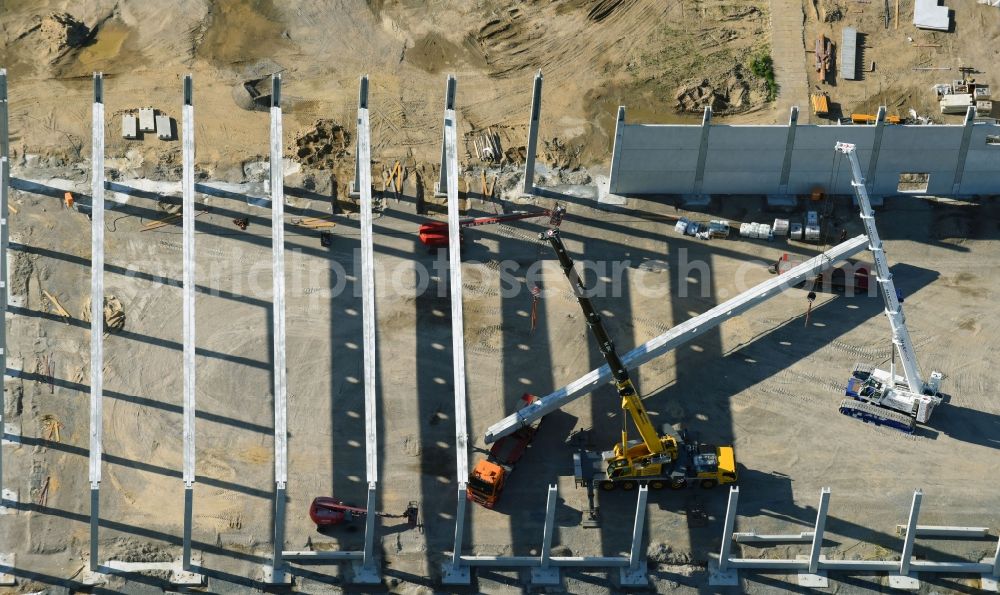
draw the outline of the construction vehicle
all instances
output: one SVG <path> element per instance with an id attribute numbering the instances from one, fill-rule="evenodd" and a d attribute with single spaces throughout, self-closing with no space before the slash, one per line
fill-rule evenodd
<path id="1" fill-rule="evenodd" d="M 877 115 L 857 113 L 851 113 L 851 122 L 854 124 L 875 124 L 877 121 Z M 905 121 L 898 116 L 894 115 L 886 115 L 883 123 L 896 125 L 904 122 Z"/>
<path id="2" fill-rule="evenodd" d="M 490 509 L 494 508 L 505 485 L 517 462 L 521 459 L 537 432 L 541 419 L 519 429 L 514 433 L 504 437 L 494 443 L 487 458 L 479 460 L 470 473 L 467 485 L 467 499 Z M 534 395 L 526 394 L 522 396 L 522 407 L 529 405 L 538 399 Z"/>
<path id="3" fill-rule="evenodd" d="M 885 305 L 885 311 L 892 333 L 892 342 L 895 347 L 888 372 L 867 364 L 858 364 L 848 382 L 845 391 L 847 398 L 841 402 L 840 412 L 868 423 L 887 426 L 911 434 L 915 428 L 915 422 L 926 423 L 937 405 L 943 402 L 938 390 L 944 375 L 934 370 L 926 381 L 922 378 L 899 298 L 874 221 L 874 216 L 854 144 L 838 142 L 834 149 L 847 156 L 850 162 L 853 176 L 852 182 L 875 264 L 876 276 Z M 897 351 L 903 368 L 904 376 L 896 375 L 894 355 Z"/>
<path id="4" fill-rule="evenodd" d="M 351 506 L 341 501 L 331 497 L 316 497 L 310 505 L 309 516 L 319 529 L 332 526 L 350 523 L 357 520 L 364 520 L 369 512 L 363 508 Z M 395 514 L 376 512 L 375 515 L 382 518 L 406 518 L 411 528 L 418 527 L 418 505 L 416 501 L 410 501 L 405 511 L 400 514 Z"/>
<path id="5" fill-rule="evenodd" d="M 834 290 L 852 294 L 869 292 L 871 276 L 870 266 L 866 263 L 857 263 L 851 262 L 828 270 L 811 279 L 804 280 L 799 286 L 805 287 Z M 805 258 L 785 253 L 773 264 L 768 268 L 772 274 L 782 274 L 805 262 Z"/>
<path id="6" fill-rule="evenodd" d="M 512 213 L 511 214 L 471 218 L 464 218 L 458 222 L 461 228 L 503 223 L 538 217 L 550 217 L 550 226 L 558 226 L 561 222 L 566 210 L 565 208 L 557 205 L 553 210 L 546 209 L 539 211 Z M 448 243 L 448 222 L 433 221 L 420 225 L 418 232 L 419 241 L 424 245 L 431 247 L 446 247 Z"/>
<path id="7" fill-rule="evenodd" d="M 676 431 L 667 425 L 661 434 L 655 428 L 614 345 L 588 295 L 582 280 L 576 273 L 573 261 L 566 250 L 556 227 L 539 236 L 549 241 L 556 253 L 561 266 L 585 315 L 588 325 L 611 371 L 623 410 L 628 412 L 642 439 L 629 441 L 624 418 L 620 442 L 610 451 L 601 452 L 585 451 L 574 453 L 574 464 L 577 485 L 591 490 L 595 487 L 607 491 L 620 487 L 625 490 L 634 490 L 641 481 L 653 489 L 661 489 L 668 486 L 677 489 L 698 483 L 703 489 L 735 482 L 737 478 L 734 452 L 731 446 L 718 447 L 690 441 L 685 431 Z"/>

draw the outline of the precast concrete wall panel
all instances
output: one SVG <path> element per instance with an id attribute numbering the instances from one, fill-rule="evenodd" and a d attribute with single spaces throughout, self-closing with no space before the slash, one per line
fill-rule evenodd
<path id="1" fill-rule="evenodd" d="M 837 141 L 855 143 L 870 192 L 881 196 L 898 194 L 899 174 L 904 173 L 929 173 L 928 193 L 943 195 L 1000 194 L 1000 145 L 987 145 L 987 137 L 1000 137 L 1000 125 L 985 123 L 973 123 L 967 147 L 964 151 L 965 125 L 881 126 L 798 125 L 791 135 L 787 126 L 711 125 L 702 148 L 703 125 L 647 125 L 622 123 L 619 130 L 620 148 L 613 158 L 612 166 L 614 185 L 610 191 L 618 194 L 689 194 L 697 192 L 699 154 L 704 151 L 704 167 L 700 192 L 710 194 L 774 194 L 780 191 L 783 165 L 788 157 L 786 194 L 807 194 L 816 186 L 831 194 L 852 194 L 850 169 L 838 161 L 834 148 Z"/>

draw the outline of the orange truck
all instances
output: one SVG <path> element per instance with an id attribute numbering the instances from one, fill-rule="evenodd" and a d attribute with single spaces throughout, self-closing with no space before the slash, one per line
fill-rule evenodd
<path id="1" fill-rule="evenodd" d="M 516 464 L 524 455 L 536 433 L 541 420 L 537 420 L 532 424 L 522 427 L 515 432 L 494 442 L 487 458 L 479 460 L 469 475 L 467 486 L 467 499 L 488 508 L 494 508 L 505 485 Z M 534 395 L 526 394 L 522 396 L 521 409 L 538 400 Z"/>

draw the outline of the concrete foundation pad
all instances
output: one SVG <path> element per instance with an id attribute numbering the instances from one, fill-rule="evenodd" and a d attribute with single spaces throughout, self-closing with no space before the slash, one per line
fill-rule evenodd
<path id="1" fill-rule="evenodd" d="M 1000 592 L 1000 582 L 997 578 L 987 574 L 983 574 L 981 577 L 981 590 L 985 592 Z"/>
<path id="2" fill-rule="evenodd" d="M 471 585 L 471 568 L 465 565 L 457 566 L 451 563 L 446 563 L 441 565 L 441 581 L 443 585 L 452 585 L 456 586 L 463 585 Z"/>
<path id="3" fill-rule="evenodd" d="M 714 559 L 710 559 L 708 564 L 709 578 L 709 586 L 739 586 L 740 582 L 737 569 L 731 568 L 724 571 L 720 570 L 718 565 L 718 561 Z"/>
<path id="4" fill-rule="evenodd" d="M 810 573 L 806 571 L 798 571 L 798 586 L 819 589 L 824 589 L 829 587 L 829 583 L 826 570 L 819 570 L 815 573 Z M 796 560 L 807 560 L 810 558 L 804 555 L 797 555 Z M 826 558 L 826 556 L 820 555 L 819 559 L 823 562 Z"/>
<path id="5" fill-rule="evenodd" d="M 549 566 L 547 567 L 534 567 L 530 569 L 530 580 L 532 586 L 553 586 L 560 585 L 562 581 L 561 573 L 558 567 Z"/>
<path id="6" fill-rule="evenodd" d="M 826 571 L 820 570 L 815 573 L 801 572 L 798 573 L 798 586 L 803 587 L 817 589 L 825 589 L 829 587 L 829 582 Z"/>
<path id="7" fill-rule="evenodd" d="M 17 514 L 18 509 L 15 505 L 18 501 L 18 492 L 6 488 L 2 490 L 2 499 L 0 499 L 0 515 Z"/>
<path id="8" fill-rule="evenodd" d="M 83 569 L 79 575 L 78 579 L 83 585 L 92 586 L 96 586 L 105 584 L 108 578 L 106 574 L 100 571 L 93 571 L 88 568 Z"/>
<path id="9" fill-rule="evenodd" d="M 12 586 L 16 584 L 16 577 L 12 574 L 5 571 L 14 568 L 16 563 L 16 555 L 13 553 L 8 553 L 6 554 L 0 554 L 0 586 Z"/>
<path id="10" fill-rule="evenodd" d="M 598 200 L 599 205 L 606 206 L 623 206 L 627 204 L 627 197 L 610 193 L 601 193 Z"/>
<path id="11" fill-rule="evenodd" d="M 708 194 L 686 194 L 681 196 L 681 206 L 686 210 L 695 210 L 707 208 L 711 206 L 712 199 L 712 195 Z"/>
<path id="12" fill-rule="evenodd" d="M 206 579 L 204 575 L 192 570 L 183 570 L 183 559 L 176 559 L 176 569 L 171 570 L 170 583 L 176 586 L 183 587 L 198 587 L 206 585 Z M 192 553 L 191 560 L 191 566 L 194 568 L 200 568 L 202 561 L 201 556 Z"/>
<path id="13" fill-rule="evenodd" d="M 649 587 L 649 580 L 647 574 L 647 566 L 645 561 L 639 563 L 635 569 L 628 567 L 623 567 L 619 569 L 619 586 L 624 587 Z"/>
<path id="14" fill-rule="evenodd" d="M 907 575 L 903 575 L 896 573 L 889 573 L 889 584 L 890 588 L 898 590 L 914 591 L 918 591 L 920 587 L 920 582 L 915 574 Z"/>
<path id="15" fill-rule="evenodd" d="M 20 445 L 21 431 L 20 424 L 11 422 L 4 423 L 2 445 Z"/>
<path id="16" fill-rule="evenodd" d="M 359 561 L 352 561 L 351 566 L 352 572 L 351 583 L 356 584 L 380 584 L 382 580 L 379 566 L 375 564 L 370 564 L 366 565 Z"/>
<path id="17" fill-rule="evenodd" d="M 185 571 L 182 569 L 177 569 L 172 571 L 169 580 L 172 585 L 183 587 L 197 587 L 204 586 L 206 583 L 205 577 L 197 572 L 189 571 Z"/>
<path id="18" fill-rule="evenodd" d="M 276 569 L 273 566 L 267 565 L 262 566 L 261 582 L 272 585 L 283 585 L 288 586 L 292 584 L 292 576 L 288 571 L 287 566 L 283 566 Z"/>

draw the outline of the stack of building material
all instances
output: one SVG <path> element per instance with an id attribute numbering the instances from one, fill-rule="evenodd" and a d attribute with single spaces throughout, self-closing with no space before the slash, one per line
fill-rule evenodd
<path id="1" fill-rule="evenodd" d="M 946 31 L 950 31 L 950 10 L 945 6 L 938 6 L 938 0 L 915 0 L 914 17 L 913 24 L 919 28 Z"/>
<path id="2" fill-rule="evenodd" d="M 138 121 L 136 116 L 128 114 L 122 116 L 123 138 L 128 139 L 138 139 Z"/>
<path id="3" fill-rule="evenodd" d="M 151 107 L 139 109 L 139 130 L 143 132 L 155 132 L 155 110 Z"/>
<path id="4" fill-rule="evenodd" d="M 169 117 L 163 114 L 158 114 L 155 118 L 157 133 L 158 138 L 162 140 L 171 140 L 173 137 L 172 128 Z"/>
<path id="5" fill-rule="evenodd" d="M 857 30 L 852 27 L 844 27 L 842 34 L 842 43 L 840 71 L 841 78 L 848 80 L 857 80 L 857 68 L 856 64 L 857 54 Z"/>
<path id="6" fill-rule="evenodd" d="M 775 219 L 772 226 L 772 232 L 775 237 L 783 237 L 787 235 L 789 230 L 789 221 L 786 219 Z"/>
<path id="7" fill-rule="evenodd" d="M 830 63 L 832 59 L 833 49 L 831 41 L 822 34 L 820 34 L 816 41 L 815 47 L 816 65 L 816 72 L 820 74 L 820 82 L 826 82 Z"/>

